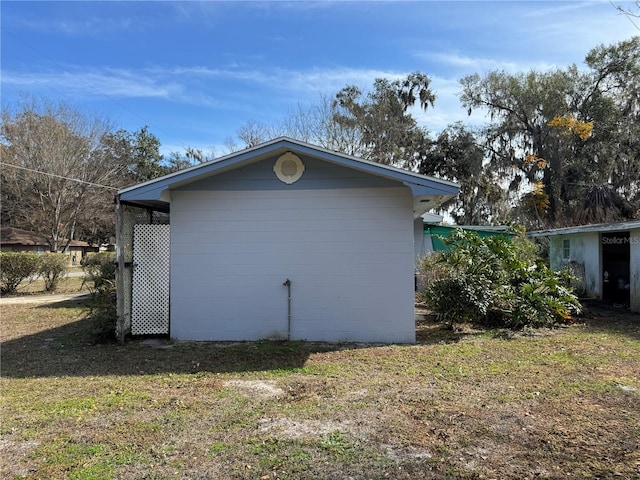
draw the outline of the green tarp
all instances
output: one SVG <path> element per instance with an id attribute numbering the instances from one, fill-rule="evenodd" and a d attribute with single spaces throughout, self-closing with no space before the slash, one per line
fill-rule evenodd
<path id="1" fill-rule="evenodd" d="M 464 227 L 433 225 L 425 225 L 424 230 L 424 235 L 430 235 L 431 237 L 433 247 L 433 251 L 442 251 L 448 248 L 440 237 L 448 238 L 452 232 L 459 228 L 465 229 Z M 513 234 L 508 232 L 492 230 L 483 230 L 474 228 L 472 229 L 468 229 L 477 233 L 482 238 L 500 235 L 511 237 Z"/>

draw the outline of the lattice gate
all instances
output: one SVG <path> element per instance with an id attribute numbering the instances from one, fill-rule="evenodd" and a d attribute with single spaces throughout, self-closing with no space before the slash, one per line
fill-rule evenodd
<path id="1" fill-rule="evenodd" d="M 170 225 L 158 224 L 135 224 L 133 232 L 133 269 L 132 288 L 131 333 L 135 335 L 156 335 L 169 333 L 170 257 Z"/>

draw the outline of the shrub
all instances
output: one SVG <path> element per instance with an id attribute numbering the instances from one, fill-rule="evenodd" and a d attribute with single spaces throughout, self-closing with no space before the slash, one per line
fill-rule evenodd
<path id="1" fill-rule="evenodd" d="M 89 281 L 89 288 L 92 294 L 115 293 L 115 279 L 116 273 L 115 252 L 101 252 L 89 255 L 83 259 L 82 266 L 85 273 L 85 281 Z"/>
<path id="2" fill-rule="evenodd" d="M 45 290 L 48 292 L 55 291 L 60 281 L 66 274 L 68 270 L 68 264 L 69 258 L 67 254 L 53 253 L 49 253 L 39 256 L 38 274 L 43 278 L 45 285 Z"/>
<path id="3" fill-rule="evenodd" d="M 0 292 L 3 294 L 14 293 L 22 281 L 31 280 L 38 274 L 39 257 L 37 254 L 13 252 L 0 252 Z"/>
<path id="4" fill-rule="evenodd" d="M 86 257 L 82 262 L 83 269 L 85 273 L 85 282 L 89 282 L 89 289 L 93 297 L 92 308 L 92 316 L 100 331 L 99 334 L 103 337 L 112 337 L 115 333 L 116 311 L 116 275 L 115 252 L 100 252 Z"/>
<path id="5" fill-rule="evenodd" d="M 497 258 L 486 245 L 485 241 L 475 234 L 467 235 L 461 230 L 453 233 L 449 239 L 443 240 L 454 247 L 437 254 L 432 261 L 439 266 L 439 278 L 433 281 L 431 287 L 426 289 L 424 296 L 427 304 L 452 326 L 456 321 L 461 322 L 469 321 L 474 322 L 479 321 L 488 315 L 490 309 L 496 302 L 496 285 L 502 284 L 504 275 L 500 268 Z"/>
<path id="6" fill-rule="evenodd" d="M 528 278 L 512 287 L 513 292 L 509 297 L 509 315 L 505 315 L 504 320 L 505 326 L 513 328 L 521 328 L 526 326 L 539 327 L 548 326 L 569 321 L 572 314 L 580 312 L 581 306 L 577 297 L 570 286 L 571 278 L 567 271 L 555 272 L 543 265 L 537 265 L 535 269 L 531 271 Z"/>
<path id="7" fill-rule="evenodd" d="M 424 296 L 427 304 L 444 320 L 448 323 L 449 327 L 453 327 L 455 322 L 476 321 L 486 316 L 493 303 L 491 284 L 489 280 L 480 276 L 473 277 L 459 274 L 453 274 L 449 277 L 436 280 L 426 292 Z"/>
<path id="8" fill-rule="evenodd" d="M 569 284 L 571 278 L 567 271 L 555 272 L 539 262 L 534 244 L 521 233 L 512 239 L 505 236 L 479 237 L 476 232 L 457 230 L 446 242 L 451 248 L 436 255 L 435 262 L 443 266 L 441 275 L 426 288 L 423 295 L 428 305 L 451 326 L 456 322 L 467 321 L 514 328 L 548 326 L 568 321 L 573 313 L 580 312 L 580 305 Z"/>

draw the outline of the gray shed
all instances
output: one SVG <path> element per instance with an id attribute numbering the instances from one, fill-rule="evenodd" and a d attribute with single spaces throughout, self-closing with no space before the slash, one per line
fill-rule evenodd
<path id="1" fill-rule="evenodd" d="M 287 138 L 280 138 L 206 163 L 119 191 L 117 204 L 118 336 L 122 341 L 126 334 L 168 334 L 171 338 L 190 340 L 254 340 L 267 338 L 317 341 L 414 342 L 414 236 L 423 226 L 421 215 L 459 193 L 457 184 L 337 153 Z"/>

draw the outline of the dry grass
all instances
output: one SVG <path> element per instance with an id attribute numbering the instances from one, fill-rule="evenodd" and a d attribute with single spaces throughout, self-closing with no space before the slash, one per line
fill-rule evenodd
<path id="1" fill-rule="evenodd" d="M 83 281 L 85 277 L 66 277 L 61 280 L 54 293 L 70 293 L 82 291 L 88 291 L 88 284 Z M 32 281 L 25 281 L 19 286 L 16 293 L 19 295 L 45 294 L 46 293 L 44 284 L 44 280 L 39 278 Z"/>
<path id="2" fill-rule="evenodd" d="M 585 324 L 560 329 L 511 334 L 499 331 L 449 331 L 429 322 L 419 325 L 420 344 L 410 346 L 346 345 L 264 342 L 240 343 L 174 343 L 163 340 L 131 341 L 125 345 L 97 344 L 86 306 L 71 302 L 43 307 L 22 305 L 2 306 L 2 428 L 0 477 L 7 478 L 75 479 L 290 478 L 503 479 L 638 478 L 640 474 L 640 317 L 603 310 L 589 315 Z"/>

